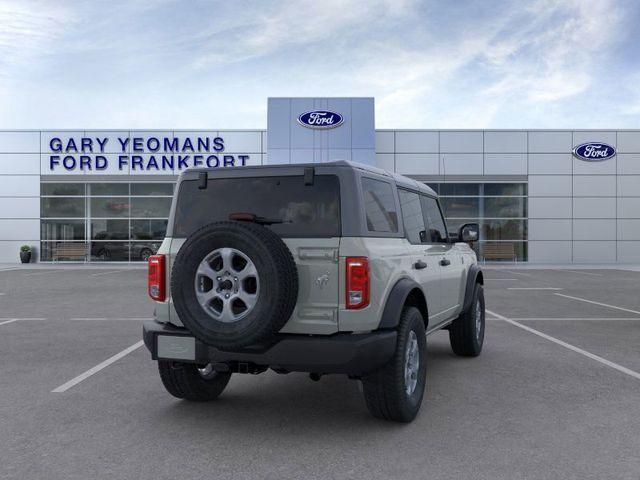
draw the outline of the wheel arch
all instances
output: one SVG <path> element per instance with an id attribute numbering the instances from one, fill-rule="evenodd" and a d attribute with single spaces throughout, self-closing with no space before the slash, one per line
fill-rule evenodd
<path id="1" fill-rule="evenodd" d="M 467 276 L 464 301 L 463 305 L 462 312 L 468 311 L 471 306 L 471 303 L 473 298 L 473 294 L 476 283 L 484 286 L 484 281 L 483 272 L 477 264 L 472 264 L 469 269 Z"/>
<path id="2" fill-rule="evenodd" d="M 398 326 L 400 319 L 403 306 L 414 306 L 419 310 L 423 317 L 426 330 L 428 323 L 428 307 L 424 293 L 420 285 L 416 282 L 407 278 L 402 278 L 392 288 L 387 298 L 378 329 L 391 329 Z"/>

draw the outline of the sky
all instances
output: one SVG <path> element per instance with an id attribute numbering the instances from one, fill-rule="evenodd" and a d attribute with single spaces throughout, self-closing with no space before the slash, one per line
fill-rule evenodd
<path id="1" fill-rule="evenodd" d="M 375 96 L 377 128 L 640 128 L 640 0 L 539 0 L 527 1 L 385 0 L 181 1 L 155 0 L 63 1 L 0 0 L 0 129 L 111 128 L 172 128 L 195 129 L 266 128 L 267 97 Z"/>

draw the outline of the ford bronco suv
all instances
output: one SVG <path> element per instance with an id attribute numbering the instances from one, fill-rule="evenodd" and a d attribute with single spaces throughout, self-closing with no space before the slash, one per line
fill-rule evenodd
<path id="1" fill-rule="evenodd" d="M 419 410 L 425 388 L 426 370 L 426 336 L 440 329 L 448 329 L 452 351 L 461 356 L 478 356 L 482 350 L 485 320 L 483 278 L 473 250 L 465 242 L 478 241 L 478 224 L 465 224 L 458 233 L 448 233 L 435 192 L 420 182 L 368 166 L 341 161 L 331 163 L 187 170 L 181 174 L 174 196 L 166 236 L 157 254 L 149 258 L 148 291 L 155 304 L 155 319 L 144 323 L 144 341 L 158 365 L 161 379 L 168 392 L 176 397 L 196 401 L 212 400 L 221 394 L 233 373 L 260 373 L 270 369 L 278 373 L 308 372 L 315 381 L 325 374 L 340 373 L 361 381 L 366 404 L 373 416 L 401 422 L 411 421 Z"/>

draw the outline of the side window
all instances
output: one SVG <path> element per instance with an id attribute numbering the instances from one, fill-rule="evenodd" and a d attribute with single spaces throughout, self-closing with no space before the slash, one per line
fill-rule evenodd
<path id="1" fill-rule="evenodd" d="M 401 209 L 405 232 L 410 243 L 415 244 L 421 244 L 422 242 L 421 231 L 424 236 L 425 226 L 424 218 L 423 216 L 420 195 L 416 193 L 401 189 L 398 189 L 399 194 Z"/>
<path id="2" fill-rule="evenodd" d="M 368 230 L 374 232 L 385 232 L 394 233 L 398 231 L 398 221 L 393 192 L 391 184 L 386 182 L 363 177 L 362 182 L 365 211 Z"/>
<path id="3" fill-rule="evenodd" d="M 421 197 L 423 210 L 427 233 L 427 241 L 435 243 L 447 243 L 447 233 L 444 221 L 436 199 L 423 195 Z"/>

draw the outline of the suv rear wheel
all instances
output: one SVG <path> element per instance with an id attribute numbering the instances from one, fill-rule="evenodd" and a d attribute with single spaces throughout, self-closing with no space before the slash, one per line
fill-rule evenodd
<path id="1" fill-rule="evenodd" d="M 167 391 L 175 397 L 192 401 L 207 401 L 214 400 L 222 393 L 230 379 L 232 373 L 226 372 L 216 372 L 210 364 L 203 367 L 199 367 L 194 364 L 161 360 L 157 362 L 161 379 Z"/>
<path id="2" fill-rule="evenodd" d="M 399 422 L 409 422 L 413 420 L 419 411 L 424 393 L 426 382 L 426 336 L 423 318 L 419 310 L 414 307 L 404 307 L 399 325 L 396 351 L 391 361 L 379 370 L 364 377 L 362 381 L 365 401 L 370 413 L 376 417 Z"/>
<path id="3" fill-rule="evenodd" d="M 476 283 L 474 287 L 473 297 L 470 308 L 459 316 L 449 327 L 449 332 L 450 342 L 453 352 L 457 355 L 474 357 L 480 354 L 483 346 L 485 326 L 485 304 L 482 284 Z"/>

